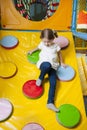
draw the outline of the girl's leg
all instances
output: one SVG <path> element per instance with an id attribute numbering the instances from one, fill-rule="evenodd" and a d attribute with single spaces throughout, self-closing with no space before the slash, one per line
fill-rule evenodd
<path id="1" fill-rule="evenodd" d="M 55 70 L 51 68 L 51 69 L 48 74 L 49 74 L 49 79 L 50 85 L 48 97 L 47 106 L 48 108 L 53 110 L 54 111 L 59 112 L 58 108 L 55 107 L 54 103 L 54 99 L 56 86 L 56 71 Z"/>
<path id="2" fill-rule="evenodd" d="M 39 77 L 37 81 L 36 80 L 36 85 L 39 86 L 41 85 L 45 75 L 51 70 L 51 64 L 48 62 L 43 62 L 40 67 L 41 72 Z"/>

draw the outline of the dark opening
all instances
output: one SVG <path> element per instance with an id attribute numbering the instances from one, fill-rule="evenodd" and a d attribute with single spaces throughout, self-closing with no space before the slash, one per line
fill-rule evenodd
<path id="1" fill-rule="evenodd" d="M 12 0 L 16 8 L 21 15 L 22 16 L 27 19 L 33 21 L 38 21 L 45 20 L 53 15 L 56 11 L 58 9 L 59 3 L 60 0 L 54 0 L 56 1 L 52 0 Z"/>
<path id="2" fill-rule="evenodd" d="M 32 21 L 39 21 L 43 20 L 46 15 L 47 11 L 47 6 L 42 3 L 34 3 L 30 4 L 30 17 Z"/>

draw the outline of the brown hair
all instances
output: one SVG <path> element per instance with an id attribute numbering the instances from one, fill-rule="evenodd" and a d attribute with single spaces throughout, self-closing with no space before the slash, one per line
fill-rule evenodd
<path id="1" fill-rule="evenodd" d="M 53 38 L 58 37 L 57 32 L 55 30 L 49 29 L 45 29 L 41 31 L 40 39 L 41 37 L 41 39 L 46 38 L 50 40 L 55 39 Z"/>

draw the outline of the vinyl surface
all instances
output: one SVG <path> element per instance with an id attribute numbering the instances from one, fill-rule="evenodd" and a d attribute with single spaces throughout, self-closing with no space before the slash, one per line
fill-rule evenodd
<path id="1" fill-rule="evenodd" d="M 80 121 L 80 113 L 78 109 L 74 106 L 70 104 L 64 104 L 59 107 L 60 112 L 55 115 L 57 115 L 57 119 L 60 124 L 66 127 L 71 128 L 76 126 Z"/>
<path id="2" fill-rule="evenodd" d="M 1 62 L 0 65 L 0 77 L 3 78 L 9 78 L 13 77 L 16 73 L 17 72 L 17 68 L 15 64 L 11 62 Z"/>
<path id="3" fill-rule="evenodd" d="M 65 67 L 61 66 L 59 66 L 57 70 L 57 76 L 59 80 L 64 81 L 68 81 L 73 79 L 75 75 L 75 73 L 74 69 L 70 66 Z"/>
<path id="4" fill-rule="evenodd" d="M 18 43 L 18 39 L 14 36 L 10 35 L 6 36 L 4 36 L 1 40 L 1 42 L 0 40 L 1 46 L 2 46 L 8 49 L 10 49 L 16 47 Z"/>
<path id="5" fill-rule="evenodd" d="M 28 123 L 30 124 L 26 124 L 23 128 L 22 130 L 44 130 L 44 129 L 40 124 L 34 123 Z"/>
<path id="6" fill-rule="evenodd" d="M 11 115 L 12 111 L 12 104 L 9 102 L 10 101 L 4 98 L 0 98 L 0 121 L 4 121 L 5 120 Z"/>
<path id="7" fill-rule="evenodd" d="M 41 86 L 37 87 L 39 86 L 36 86 L 36 80 L 30 80 L 26 82 L 23 86 L 23 93 L 28 97 L 33 98 L 37 98 L 41 96 L 43 92 L 43 87 Z"/>
<path id="8" fill-rule="evenodd" d="M 35 64 L 36 64 L 39 59 L 39 55 L 40 51 L 35 51 L 37 52 L 33 52 L 30 56 L 30 54 L 27 55 L 27 57 L 30 63 Z"/>

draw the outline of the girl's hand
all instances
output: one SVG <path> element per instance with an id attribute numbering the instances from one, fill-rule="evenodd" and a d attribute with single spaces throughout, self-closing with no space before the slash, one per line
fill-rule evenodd
<path id="1" fill-rule="evenodd" d="M 34 51 L 30 51 L 27 53 L 31 55 L 33 52 Z"/>
<path id="2" fill-rule="evenodd" d="M 62 63 L 61 62 L 61 66 L 65 67 L 66 69 L 67 65 L 63 63 Z"/>
<path id="3" fill-rule="evenodd" d="M 29 51 L 28 54 L 30 54 L 30 55 L 34 52 L 38 50 L 39 50 L 38 47 L 34 49 Z"/>

